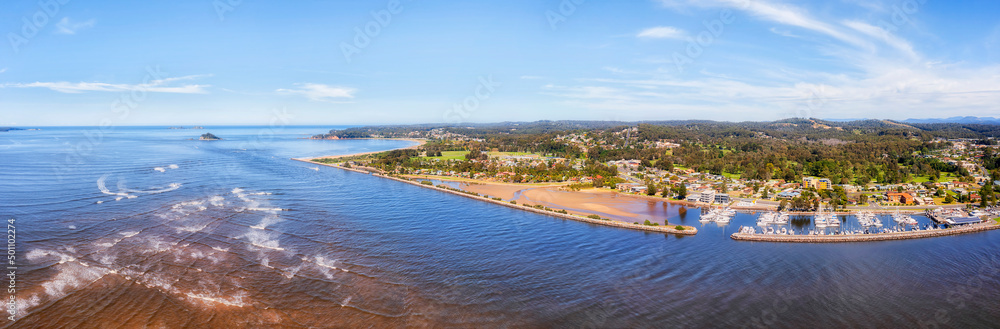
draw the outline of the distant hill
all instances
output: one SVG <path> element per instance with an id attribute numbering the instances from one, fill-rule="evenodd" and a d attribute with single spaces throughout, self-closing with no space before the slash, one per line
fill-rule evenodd
<path id="1" fill-rule="evenodd" d="M 13 130 L 25 130 L 21 128 L 7 127 L 0 127 L 0 132 L 5 132 Z"/>
<path id="2" fill-rule="evenodd" d="M 1000 125 L 1000 118 L 967 116 L 955 116 L 957 117 L 943 118 L 936 118 L 914 119 L 913 118 L 901 121 L 907 123 L 950 123 L 973 124 L 977 124 Z"/>

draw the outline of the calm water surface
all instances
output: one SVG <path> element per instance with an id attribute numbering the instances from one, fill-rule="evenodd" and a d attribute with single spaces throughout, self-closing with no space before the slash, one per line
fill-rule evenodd
<path id="1" fill-rule="evenodd" d="M 18 320 L 7 327 L 370 327 L 874 327 L 996 327 L 1000 320 L 1000 233 L 993 232 L 920 240 L 858 244 L 813 245 L 734 242 L 728 236 L 740 225 L 753 225 L 755 215 L 739 214 L 728 227 L 698 223 L 697 210 L 678 217 L 676 207 L 657 203 L 637 206 L 636 211 L 699 227 L 698 236 L 680 237 L 596 226 L 524 212 L 375 177 L 293 161 L 288 158 L 384 150 L 406 146 L 411 142 L 370 140 L 320 141 L 297 139 L 326 131 L 331 127 L 211 127 L 205 130 L 169 130 L 163 127 L 133 127 L 87 138 L 90 128 L 58 128 L 0 133 L 0 216 L 16 219 Z M 187 140 L 208 131 L 226 140 L 209 142 Z M 792 223 L 806 228 L 808 219 Z"/>

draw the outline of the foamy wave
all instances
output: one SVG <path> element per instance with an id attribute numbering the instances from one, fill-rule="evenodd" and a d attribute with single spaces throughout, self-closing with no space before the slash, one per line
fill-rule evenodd
<path id="1" fill-rule="evenodd" d="M 262 248 L 270 249 L 275 250 L 284 251 L 285 249 L 280 247 L 278 240 L 273 240 L 270 234 L 265 231 L 257 230 L 252 230 L 247 232 L 244 236 L 249 241 L 250 245 Z"/>
<path id="2" fill-rule="evenodd" d="M 128 193 L 112 192 L 106 187 L 105 181 L 109 175 L 110 174 L 104 174 L 106 175 L 102 175 L 97 181 L 97 184 L 100 191 L 105 194 L 112 195 L 119 195 L 124 196 Z M 120 198 L 115 199 L 120 201 Z"/>
<path id="3" fill-rule="evenodd" d="M 209 198 L 209 200 L 208 200 L 211 205 L 219 207 L 224 205 L 223 200 L 224 202 L 225 198 L 221 196 L 216 195 Z"/>
<path id="4" fill-rule="evenodd" d="M 156 168 L 152 168 L 156 171 L 161 172 L 165 172 L 166 170 L 162 167 L 154 167 Z"/>
<path id="5" fill-rule="evenodd" d="M 179 167 L 178 165 L 174 164 L 170 164 L 168 167 L 168 168 L 173 169 L 178 169 Z"/>
<path id="6" fill-rule="evenodd" d="M 280 251 L 285 251 L 285 249 L 281 247 L 279 247 L 277 241 L 267 241 L 263 244 L 259 243 L 251 243 L 251 245 L 256 247 L 275 250 Z"/>
<path id="7" fill-rule="evenodd" d="M 95 281 L 106 275 L 109 271 L 105 268 L 85 266 L 75 263 L 69 263 L 61 265 L 58 274 L 51 280 L 41 284 L 46 294 L 53 298 L 60 298 L 66 295 L 68 290 L 72 290 L 78 288 Z"/>
<path id="8" fill-rule="evenodd" d="M 179 231 L 188 232 L 199 232 L 205 229 L 209 225 L 207 222 L 206 224 L 200 225 L 192 225 L 179 227 L 175 228 Z"/>
<path id="9" fill-rule="evenodd" d="M 262 230 L 271 225 L 282 221 L 279 217 L 275 216 L 266 216 L 262 218 L 261 222 L 253 226 L 250 228 Z"/>
<path id="10" fill-rule="evenodd" d="M 228 298 L 203 294 L 189 293 L 184 295 L 191 299 L 202 302 L 206 302 L 212 304 L 222 304 L 228 306 L 239 307 L 243 307 L 247 305 L 247 304 L 243 302 L 243 298 L 247 297 L 246 292 L 241 292 L 233 295 Z"/>
<path id="11" fill-rule="evenodd" d="M 287 209 L 279 208 L 273 208 L 253 207 L 248 207 L 250 208 L 246 208 L 246 210 L 253 211 L 287 211 Z"/>

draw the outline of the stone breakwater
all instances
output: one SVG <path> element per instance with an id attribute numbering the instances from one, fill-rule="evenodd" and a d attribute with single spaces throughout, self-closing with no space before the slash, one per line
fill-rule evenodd
<path id="1" fill-rule="evenodd" d="M 347 168 L 333 164 L 327 164 L 314 162 L 309 159 L 305 159 L 291 158 L 294 160 L 332 167 L 375 176 L 413 185 L 440 191 L 508 207 L 569 220 L 573 220 L 592 224 L 615 227 L 652 232 L 686 235 L 693 235 L 697 234 L 697 228 L 689 226 L 682 226 L 685 230 L 679 230 L 672 226 L 655 226 L 636 224 L 611 220 L 595 219 L 572 214 L 565 214 L 543 209 L 540 209 L 517 204 L 513 204 L 506 201 L 496 200 L 483 196 L 479 196 L 443 188 L 431 185 L 422 184 L 418 182 L 365 171 L 353 168 Z"/>
<path id="2" fill-rule="evenodd" d="M 926 238 L 971 233 L 1000 229 L 1000 225 L 992 222 L 945 229 L 898 232 L 889 233 L 869 234 L 829 235 L 785 235 L 763 234 L 735 233 L 731 235 L 731 239 L 742 241 L 769 242 L 810 243 L 831 243 L 854 242 L 866 242 L 900 240 Z"/>

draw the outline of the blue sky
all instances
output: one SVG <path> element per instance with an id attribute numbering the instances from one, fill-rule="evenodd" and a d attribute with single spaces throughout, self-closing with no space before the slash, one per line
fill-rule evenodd
<path id="1" fill-rule="evenodd" d="M 106 1 L 44 0 L 37 1 L 4 1 L 0 6 L 0 28 L 5 42 L 0 47 L 0 125 L 83 125 L 368 124 L 558 120 L 662 120 L 669 119 L 770 120 L 792 117 L 899 119 L 967 115 L 1000 117 L 1000 1 L 949 2 L 926 0 L 880 1 L 851 0 L 804 2 L 769 0 L 658 0 L 654 1 L 514 0 L 456 3 L 449 1 L 301 1 L 269 2 L 246 0 L 162 1 Z"/>

